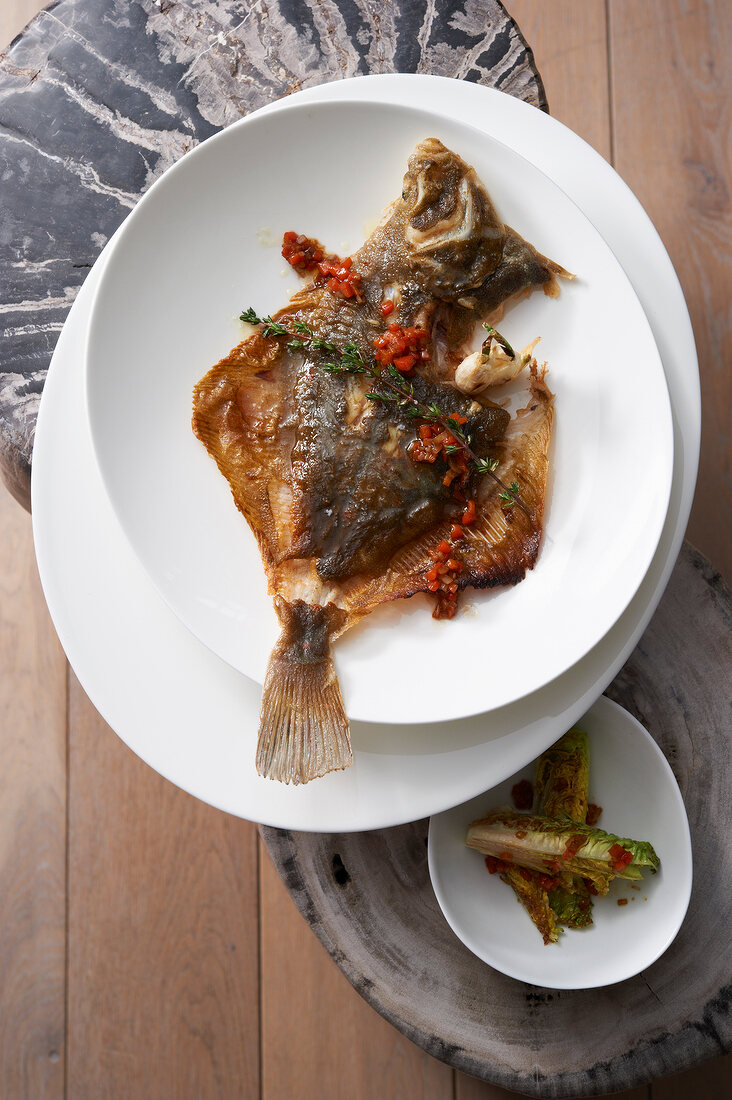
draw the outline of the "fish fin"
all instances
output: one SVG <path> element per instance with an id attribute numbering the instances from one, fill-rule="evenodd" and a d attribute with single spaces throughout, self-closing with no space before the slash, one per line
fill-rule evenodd
<path id="1" fill-rule="evenodd" d="M 575 279 L 576 275 L 570 272 L 557 263 L 543 256 L 539 255 L 540 260 L 544 262 L 547 270 L 549 274 L 549 278 L 542 284 L 542 288 L 545 295 L 551 298 L 559 297 L 560 291 L 559 279 L 571 281 Z"/>
<path id="2" fill-rule="evenodd" d="M 271 654 L 263 689 L 256 766 L 260 775 L 286 783 L 300 784 L 349 766 L 353 759 L 348 723 L 330 650 L 330 643 L 348 624 L 347 613 L 331 604 L 321 608 L 297 599 L 290 603 L 276 596 L 275 604 L 282 627 L 282 632 Z"/>

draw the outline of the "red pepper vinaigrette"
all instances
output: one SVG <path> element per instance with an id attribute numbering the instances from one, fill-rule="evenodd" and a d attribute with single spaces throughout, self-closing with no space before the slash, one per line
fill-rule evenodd
<path id="1" fill-rule="evenodd" d="M 334 254 L 326 255 L 323 246 L 315 239 L 288 230 L 283 236 L 282 255 L 301 276 L 316 270 L 316 282 L 323 283 L 334 293 L 346 298 L 355 298 L 359 303 L 362 299 L 361 286 L 362 276 L 353 270 L 353 261 L 351 257 L 343 259 Z"/>

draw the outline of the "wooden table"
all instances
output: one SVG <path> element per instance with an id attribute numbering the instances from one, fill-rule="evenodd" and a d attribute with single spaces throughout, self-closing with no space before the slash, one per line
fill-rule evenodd
<path id="1" fill-rule="evenodd" d="M 0 642 L 10 674 L 2 689 L 13 735 L 4 758 L 6 836 L 0 859 L 13 901 L 1 958 L 5 979 L 0 996 L 7 1027 L 3 1051 L 9 1095 L 55 1096 L 65 1083 L 67 1095 L 255 1095 L 261 1086 L 267 1096 L 341 1096 L 347 1079 L 350 1095 L 453 1095 L 452 1072 L 422 1055 L 348 994 L 304 928 L 294 922 L 280 886 L 265 859 L 257 866 L 257 841 L 247 824 L 222 817 L 167 786 L 109 737 L 66 669 L 25 565 L 29 552 L 27 526 L 5 497 L 5 579 Z M 609 24 L 601 4 L 556 4 L 550 21 L 530 2 L 511 5 L 534 45 L 547 50 L 542 75 L 566 98 L 557 113 L 606 153 L 612 152 L 663 230 L 664 218 L 688 206 L 677 267 L 693 253 L 692 271 L 710 284 L 703 295 L 686 286 L 692 309 L 700 300 L 702 350 L 717 345 L 722 323 L 713 305 L 725 284 L 712 276 L 720 260 L 705 235 L 708 214 L 724 229 L 725 207 L 700 134 L 723 135 L 714 97 L 724 102 L 724 44 L 730 23 L 712 9 L 654 12 L 644 5 L 645 21 L 623 3 L 611 6 Z M 13 393 L 31 408 L 40 381 L 35 372 L 49 351 L 72 294 L 102 242 L 91 237 L 85 254 L 55 250 L 10 258 L 36 281 L 18 284 L 31 295 L 6 303 L 24 306 L 11 326 L 14 340 L 44 336 L 27 344 L 36 367 Z M 181 66 L 169 110 L 185 111 L 193 102 L 187 73 L 210 64 L 203 87 L 242 75 L 241 60 L 222 67 L 220 43 L 203 19 L 206 44 L 191 34 L 183 58 L 162 50 L 160 65 Z M 134 90 L 136 78 L 127 36 L 136 18 L 186 20 L 185 6 L 163 0 L 159 5 L 117 3 L 111 17 L 117 54 L 95 63 Z M 660 37 L 666 53 L 645 49 L 643 79 L 668 91 L 669 124 L 663 142 L 651 140 L 659 131 L 658 104 L 642 129 L 624 77 L 645 43 Z M 696 154 L 683 160 L 696 189 L 690 199 L 668 185 L 678 145 L 678 68 L 703 95 L 697 109 L 706 129 L 686 110 L 683 138 Z M 31 89 L 58 76 L 46 65 L 18 64 L 15 52 L 0 65 L 3 75 Z M 663 183 L 661 198 L 647 197 L 633 176 L 649 147 Z M 728 499 L 708 492 L 700 530 L 716 533 Z M 200 128 L 169 135 L 169 153 L 182 151 L 186 138 L 228 120 L 205 117 L 211 101 L 200 113 Z M 11 448 L 15 492 L 23 497 L 25 476 L 22 431 Z M 504 1095 L 458 1074 L 455 1087 L 461 1097 Z M 597 74 L 616 77 L 610 95 L 580 95 L 580 89 L 597 86 Z M 59 261 L 67 266 L 49 303 L 44 279 Z M 98 193 L 99 210 L 124 205 L 124 196 Z M 125 124 L 112 111 L 96 121 L 100 130 Z M 62 222 L 63 188 L 45 214 Z M 673 1096 L 673 1081 L 653 1085 L 654 1097 Z M 225 7 L 230 26 L 247 12 L 233 3 Z M 41 105 L 38 118 L 53 130 L 59 120 Z M 72 34 L 83 37 L 85 25 L 78 5 Z M 44 22 L 58 33 L 61 4 Z M 711 453 L 722 454 L 727 443 L 713 439 Z M 20 136 L 6 115 L 2 123 L 17 140 Z M 93 175 L 83 175 L 93 192 L 98 185 Z M 63 61 L 75 73 L 72 49 Z M 329 61 L 342 73 L 341 57 Z"/>

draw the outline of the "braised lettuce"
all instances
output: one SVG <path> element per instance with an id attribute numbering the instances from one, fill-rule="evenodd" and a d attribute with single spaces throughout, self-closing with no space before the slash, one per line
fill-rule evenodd
<path id="1" fill-rule="evenodd" d="M 592 911 L 592 896 L 584 880 L 576 879 L 573 893 L 561 887 L 549 891 L 547 897 L 548 905 L 553 912 L 557 925 L 573 928 L 581 928 L 590 926 L 593 922 Z"/>
<path id="2" fill-rule="evenodd" d="M 508 807 L 500 807 L 469 826 L 466 844 L 484 854 L 488 868 L 510 886 L 542 936 L 545 944 L 556 943 L 564 927 L 581 928 L 592 925 L 593 894 L 605 895 L 615 878 L 634 880 L 641 878 L 644 870 L 657 871 L 660 862 L 651 844 L 618 836 L 587 824 L 590 758 L 587 734 L 576 728 L 569 731 L 537 760 L 532 813 L 520 813 Z"/>
<path id="3" fill-rule="evenodd" d="M 643 869 L 657 870 L 660 862 L 651 844 L 621 837 L 576 821 L 551 819 L 534 814 L 521 814 L 508 807 L 501 807 L 469 825 L 466 844 L 487 855 L 547 874 L 561 875 L 564 880 L 567 873 L 603 883 L 617 877 L 633 880 L 641 879 Z"/>
<path id="4" fill-rule="evenodd" d="M 554 818 L 568 817 L 575 821 L 584 823 L 587 814 L 589 786 L 589 751 L 587 734 L 579 729 L 572 729 L 544 753 L 537 761 L 534 791 L 534 810 L 538 814 Z"/>
<path id="5" fill-rule="evenodd" d="M 542 935 L 545 945 L 557 942 L 561 930 L 556 911 L 551 904 L 548 893 L 541 885 L 537 874 L 524 868 L 513 865 L 506 868 L 501 875 L 501 880 L 512 887 L 518 900 L 527 911 L 533 922 Z"/>

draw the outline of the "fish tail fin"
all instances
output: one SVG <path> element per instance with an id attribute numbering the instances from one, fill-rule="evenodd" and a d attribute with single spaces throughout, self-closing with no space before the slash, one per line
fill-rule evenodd
<path id="1" fill-rule="evenodd" d="M 348 723 L 330 650 L 330 643 L 344 628 L 347 616 L 345 612 L 331 604 L 324 607 L 313 606 L 297 599 L 291 604 L 279 597 L 274 601 L 283 628 L 270 658 L 263 690 L 256 760 L 259 775 L 286 783 L 300 784 L 349 766 L 353 759 Z"/>

